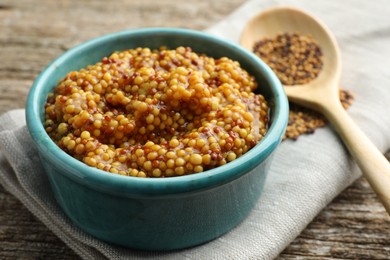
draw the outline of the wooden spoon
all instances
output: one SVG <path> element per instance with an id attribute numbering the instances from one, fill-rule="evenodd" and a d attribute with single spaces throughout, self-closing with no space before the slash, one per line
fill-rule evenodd
<path id="1" fill-rule="evenodd" d="M 362 171 L 364 175 L 390 215 L 390 164 L 384 156 L 373 144 L 348 115 L 342 106 L 339 97 L 339 82 L 341 71 L 341 64 L 338 46 L 334 37 L 327 27 L 315 18 L 300 10 L 288 7 L 276 7 L 265 11 L 254 17 L 247 23 L 241 36 L 240 42 L 242 46 L 252 51 L 254 46 L 255 42 L 267 37 L 274 37 L 279 34 L 284 33 L 299 33 L 303 35 L 311 35 L 319 44 L 323 53 L 323 66 L 322 70 L 316 79 L 304 85 L 285 86 L 286 93 L 290 101 L 306 107 L 314 109 L 325 115 L 339 135 Z"/>

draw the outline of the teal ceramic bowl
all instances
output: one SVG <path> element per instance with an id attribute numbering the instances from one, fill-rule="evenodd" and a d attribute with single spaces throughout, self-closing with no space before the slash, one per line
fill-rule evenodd
<path id="1" fill-rule="evenodd" d="M 148 250 L 169 250 L 185 248 L 201 244 L 216 238 L 229 231 L 245 219 L 258 200 L 263 188 L 273 153 L 281 141 L 288 121 L 288 102 L 280 82 L 272 71 L 256 56 L 242 48 L 229 42 L 198 31 L 168 28 L 150 28 L 116 33 L 91 40 L 71 49 L 55 60 L 41 73 L 34 83 L 29 94 L 26 107 L 27 126 L 37 148 L 57 202 L 74 224 L 86 232 L 97 238 L 110 243 L 130 248 Z M 162 46 L 173 48 L 180 46 L 189 46 L 195 51 L 217 58 L 223 56 L 239 61 L 242 67 L 255 76 L 261 87 L 261 92 L 270 103 L 271 123 L 268 132 L 261 142 L 241 157 L 221 167 L 188 176 L 156 179 L 152 178 L 146 179 L 116 175 L 92 168 L 66 154 L 47 135 L 43 126 L 44 118 L 44 105 L 48 94 L 67 73 L 97 62 L 114 51 L 140 47 L 158 48 Z"/>

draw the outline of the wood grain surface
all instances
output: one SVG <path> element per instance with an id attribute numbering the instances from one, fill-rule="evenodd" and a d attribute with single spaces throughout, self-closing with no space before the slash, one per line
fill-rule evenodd
<path id="1" fill-rule="evenodd" d="M 121 0 L 113 1 L 63 0 L 59 1 L 45 0 L 0 0 L 0 114 L 11 109 L 24 107 L 26 96 L 33 81 L 44 67 L 52 60 L 69 48 L 90 38 L 117 31 L 132 28 L 164 26 L 204 29 L 222 19 L 245 1 L 243 0 L 225 0 L 221 1 L 193 0 L 182 1 L 178 0 Z M 390 219 L 366 181 L 361 178 L 341 194 L 316 217 L 301 234 L 281 254 L 278 259 L 390 259 Z M 79 259 L 77 255 L 30 213 L 19 201 L 0 186 L 0 259 Z"/>

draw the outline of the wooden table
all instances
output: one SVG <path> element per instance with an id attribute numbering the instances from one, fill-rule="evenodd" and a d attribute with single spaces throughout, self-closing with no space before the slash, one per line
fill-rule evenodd
<path id="1" fill-rule="evenodd" d="M 90 38 L 116 31 L 132 28 L 159 26 L 167 26 L 203 29 L 222 19 L 241 4 L 245 0 L 226 0 L 222 1 L 190 0 L 185 1 L 175 0 L 123 0 L 113 1 L 63 0 L 59 1 L 45 0 L 0 0 L 0 114 L 11 109 L 24 107 L 26 96 L 34 79 L 49 62 L 69 48 Z M 390 259 L 390 219 L 365 180 L 361 178 L 341 194 L 317 216 L 301 234 L 280 254 L 279 259 L 349 258 L 360 259 Z M 8 193 L 0 185 L 0 259 L 78 259 L 77 255 L 39 221 L 14 197 Z"/>

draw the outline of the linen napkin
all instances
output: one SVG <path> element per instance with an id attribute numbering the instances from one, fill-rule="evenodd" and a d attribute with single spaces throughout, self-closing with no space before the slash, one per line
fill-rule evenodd
<path id="1" fill-rule="evenodd" d="M 84 259 L 227 259 L 271 259 L 276 257 L 334 197 L 359 177 L 360 173 L 332 128 L 328 126 L 318 130 L 312 135 L 302 136 L 296 141 L 286 140 L 277 149 L 262 196 L 247 219 L 233 230 L 219 238 L 206 244 L 188 249 L 170 252 L 155 252 L 139 251 L 117 247 L 98 240 L 85 233 L 73 225 L 55 202 L 35 149 L 25 125 L 24 110 L 14 110 L 0 116 L 0 183 L 17 198 L 39 219 L 71 248 Z M 390 110 L 388 106 L 390 98 L 390 18 L 386 0 L 372 2 L 368 1 L 348 0 L 341 1 L 281 0 L 248 1 L 224 20 L 207 30 L 210 33 L 237 42 L 244 23 L 253 15 L 268 7 L 279 5 L 288 5 L 301 8 L 313 14 L 325 22 L 334 33 L 341 48 L 343 67 L 341 85 L 355 94 L 355 101 L 348 113 L 383 153 L 390 149 Z"/>

